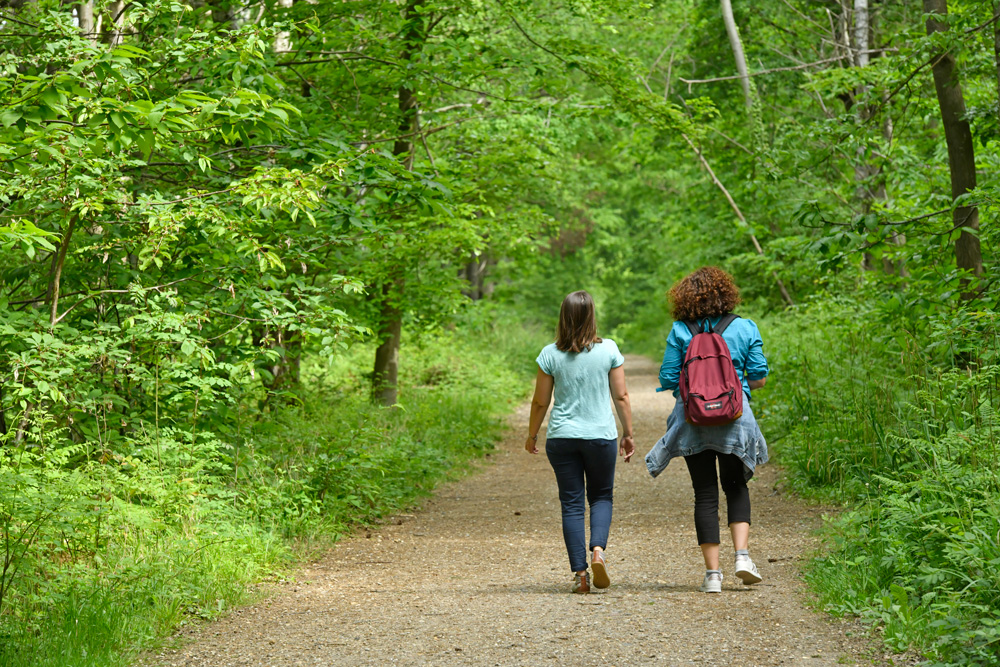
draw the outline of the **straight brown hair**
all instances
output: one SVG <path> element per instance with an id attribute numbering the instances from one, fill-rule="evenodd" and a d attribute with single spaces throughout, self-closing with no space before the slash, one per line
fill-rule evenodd
<path id="1" fill-rule="evenodd" d="M 556 335 L 556 346 L 560 351 L 577 353 L 590 349 L 594 344 L 603 341 L 597 336 L 596 317 L 596 311 L 593 299 L 589 293 L 583 290 L 579 290 L 571 293 L 565 297 L 561 305 L 558 325 Z"/>

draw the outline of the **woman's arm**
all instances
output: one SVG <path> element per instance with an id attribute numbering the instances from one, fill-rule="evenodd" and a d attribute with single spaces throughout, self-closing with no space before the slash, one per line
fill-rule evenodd
<path id="1" fill-rule="evenodd" d="M 630 400 L 626 385 L 624 369 L 623 364 L 609 371 L 609 379 L 612 398 L 618 415 L 623 427 L 623 434 L 619 446 L 620 454 L 624 456 L 624 461 L 628 463 L 635 450 Z"/>
<path id="2" fill-rule="evenodd" d="M 752 329 L 744 368 L 748 385 L 751 390 L 762 388 L 765 385 L 769 369 L 767 361 L 762 349 L 762 339 L 757 325 L 753 321 L 747 320 L 752 325 Z"/>
<path id="3" fill-rule="evenodd" d="M 525 443 L 525 448 L 529 453 L 538 454 L 537 439 L 541 424 L 550 404 L 553 390 L 553 377 L 547 374 L 539 368 L 536 378 L 534 395 L 531 404 L 529 422 L 529 433 Z"/>
<path id="4" fill-rule="evenodd" d="M 673 390 L 678 388 L 680 375 L 683 364 L 685 345 L 679 338 L 672 328 L 668 337 L 665 351 L 659 374 L 660 385 L 663 390 Z"/>

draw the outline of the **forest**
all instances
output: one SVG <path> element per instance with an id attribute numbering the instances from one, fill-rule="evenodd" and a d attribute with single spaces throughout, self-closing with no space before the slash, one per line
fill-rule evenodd
<path id="1" fill-rule="evenodd" d="M 988 0 L 175 0 L 0 0 L 0 646 L 3 665 L 124 665 L 190 619 L 212 619 L 247 600 L 253 583 L 279 576 L 311 550 L 407 506 L 491 448 L 531 389 L 536 351 L 551 339 L 562 296 L 586 288 L 596 299 L 601 329 L 630 354 L 659 358 L 670 321 L 666 292 L 677 279 L 701 265 L 718 265 L 733 274 L 765 340 L 773 378 L 756 409 L 788 482 L 798 494 L 843 508 L 824 530 L 828 546 L 805 570 L 820 608 L 860 620 L 892 651 L 911 651 L 932 665 L 992 665 L 1000 651 L 1000 356 L 995 246 L 1000 240 L 1000 3 Z"/>

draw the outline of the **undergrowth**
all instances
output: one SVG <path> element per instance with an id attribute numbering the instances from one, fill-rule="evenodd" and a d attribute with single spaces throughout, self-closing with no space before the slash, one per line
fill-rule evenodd
<path id="1" fill-rule="evenodd" d="M 5 547 L 0 578 L 0 664 L 12 667 L 124 665 L 182 624 L 214 617 L 254 596 L 254 582 L 284 573 L 305 545 L 327 545 L 356 526 L 370 524 L 411 505 L 443 479 L 468 469 L 465 463 L 491 450 L 504 428 L 503 418 L 530 388 L 532 350 L 542 343 L 533 329 L 504 326 L 496 313 L 471 309 L 461 330 L 426 334 L 404 346 L 399 406 L 388 410 L 368 403 L 366 375 L 374 350 L 361 344 L 334 357 L 311 356 L 303 361 L 302 389 L 273 402 L 240 428 L 210 432 L 160 432 L 156 438 L 134 439 L 129 453 L 100 447 L 91 442 L 69 443 L 57 429 L 35 428 L 31 432 L 47 434 L 17 447 L 0 447 L 0 533 Z"/>
<path id="2" fill-rule="evenodd" d="M 829 302 L 762 322 L 773 381 L 760 395 L 769 441 L 798 491 L 844 503 L 847 510 L 827 523 L 828 553 L 814 560 L 807 576 L 824 606 L 835 613 L 855 615 L 878 629 L 889 649 L 918 651 L 933 665 L 994 665 L 1000 656 L 1000 481 L 997 470 L 1000 429 L 1000 376 L 992 318 L 980 313 L 962 320 L 926 320 L 919 331 L 887 318 L 885 311 L 848 302 L 835 306 Z"/>

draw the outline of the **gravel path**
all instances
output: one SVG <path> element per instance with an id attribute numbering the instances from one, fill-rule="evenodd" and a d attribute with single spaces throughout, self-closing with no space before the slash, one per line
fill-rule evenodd
<path id="1" fill-rule="evenodd" d="M 731 546 L 724 532 L 723 594 L 708 595 L 697 592 L 704 569 L 694 535 L 692 493 L 684 462 L 674 462 L 656 481 L 649 477 L 641 458 L 661 434 L 672 398 L 655 392 L 657 365 L 647 360 L 630 356 L 625 364 L 635 419 L 637 454 L 631 463 L 618 465 L 614 519 L 607 555 L 613 587 L 583 596 L 569 594 L 571 577 L 562 541 L 555 480 L 544 454 L 530 457 L 522 449 L 527 410 L 522 407 L 513 433 L 477 474 L 445 486 L 414 515 L 399 516 L 394 523 L 343 542 L 320 561 L 303 568 L 292 582 L 271 599 L 235 612 L 223 620 L 188 631 L 180 647 L 146 659 L 158 666 L 438 665 L 626 665 L 649 664 L 806 665 L 813 667 L 870 663 L 857 641 L 846 636 L 849 625 L 829 621 L 807 608 L 797 566 L 816 545 L 811 535 L 822 511 L 778 492 L 774 468 L 765 466 L 751 485 L 754 520 L 750 549 L 765 581 L 746 588 L 732 576 Z"/>

